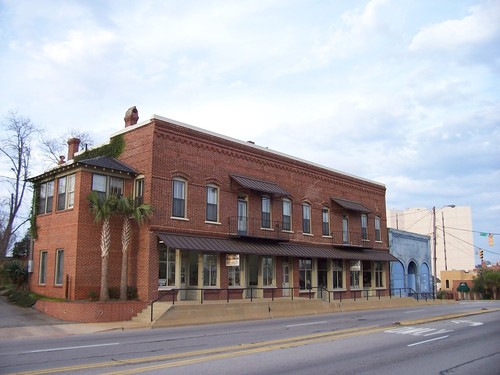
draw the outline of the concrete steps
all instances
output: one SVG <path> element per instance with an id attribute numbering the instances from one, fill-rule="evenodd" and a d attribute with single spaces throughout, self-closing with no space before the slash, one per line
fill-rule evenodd
<path id="1" fill-rule="evenodd" d="M 153 306 L 153 321 L 157 320 L 157 319 L 165 314 L 169 309 L 173 307 L 172 302 L 156 302 Z M 132 318 L 132 321 L 146 323 L 151 323 L 151 305 L 148 305 L 145 309 L 136 316 Z"/>

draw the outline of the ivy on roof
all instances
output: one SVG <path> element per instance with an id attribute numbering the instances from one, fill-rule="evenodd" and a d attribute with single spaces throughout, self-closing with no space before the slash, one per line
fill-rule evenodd
<path id="1" fill-rule="evenodd" d="M 122 135 L 118 135 L 112 138 L 111 138 L 109 143 L 105 145 L 88 150 L 74 157 L 74 161 L 76 162 L 87 159 L 92 159 L 98 157 L 105 156 L 115 158 L 119 157 L 123 151 L 125 146 L 125 142 Z"/>

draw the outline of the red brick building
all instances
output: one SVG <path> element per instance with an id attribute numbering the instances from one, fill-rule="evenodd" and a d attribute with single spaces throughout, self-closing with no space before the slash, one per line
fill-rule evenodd
<path id="1" fill-rule="evenodd" d="M 106 194 L 130 195 L 153 206 L 154 215 L 141 226 L 135 225 L 129 255 L 129 285 L 137 288 L 139 299 L 148 303 L 164 293 L 174 293 L 177 299 L 235 299 L 310 295 L 318 297 L 329 291 L 343 292 L 343 299 L 366 290 L 374 294 L 389 295 L 389 261 L 395 260 L 388 252 L 386 220 L 385 185 L 349 175 L 247 142 L 240 141 L 155 115 L 148 121 L 137 123 L 137 111 L 134 106 L 126 114 L 124 128 L 111 136 L 109 145 L 78 153 L 78 140 L 69 140 L 68 161 L 32 179 L 36 189 L 36 214 L 37 238 L 34 243 L 31 289 L 40 294 L 74 300 L 85 300 L 99 292 L 101 269 L 100 242 L 101 224 L 94 223 L 86 197 L 93 190 Z M 121 259 L 121 217 L 111 219 L 112 236 L 109 263 L 109 287 L 119 287 Z"/>

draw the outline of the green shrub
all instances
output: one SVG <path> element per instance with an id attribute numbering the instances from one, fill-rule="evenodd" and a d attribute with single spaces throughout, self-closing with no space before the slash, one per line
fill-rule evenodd
<path id="1" fill-rule="evenodd" d="M 27 266 L 22 263 L 21 261 L 17 260 L 13 260 L 4 264 L 2 268 L 2 273 L 7 280 L 7 281 L 16 286 L 17 289 L 24 289 L 28 282 L 29 275 L 28 271 Z"/>
<path id="2" fill-rule="evenodd" d="M 29 307 L 33 306 L 36 302 L 37 300 L 37 296 L 29 291 L 23 290 L 22 291 L 18 290 L 13 292 L 8 296 L 8 300 L 13 303 L 19 306 L 24 307 Z"/>
<path id="3" fill-rule="evenodd" d="M 127 299 L 130 300 L 137 300 L 138 298 L 138 293 L 137 288 L 132 286 L 128 286 L 127 291 Z"/>

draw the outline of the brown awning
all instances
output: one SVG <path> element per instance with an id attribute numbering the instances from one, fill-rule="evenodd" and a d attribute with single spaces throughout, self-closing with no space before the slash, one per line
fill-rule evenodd
<path id="1" fill-rule="evenodd" d="M 334 259 L 362 260 L 379 261 L 396 261 L 398 260 L 387 251 L 380 251 L 364 249 L 354 250 L 348 250 L 327 246 L 297 244 L 262 241 L 246 241 L 235 239 L 194 236 L 176 234 L 158 233 L 158 238 L 171 248 L 183 250 L 192 250 L 208 252 L 231 253 L 259 255 L 280 256 Z"/>
<path id="2" fill-rule="evenodd" d="M 372 212 L 371 211 L 360 203 L 340 198 L 336 198 L 332 197 L 331 199 L 342 207 L 348 210 L 366 213 Z"/>
<path id="3" fill-rule="evenodd" d="M 252 178 L 235 175 L 230 175 L 231 178 L 241 186 L 247 188 L 251 190 L 262 192 L 274 195 L 285 196 L 289 196 L 290 194 L 278 185 L 274 183 L 256 179 Z"/>

